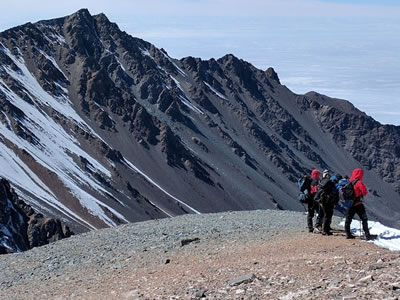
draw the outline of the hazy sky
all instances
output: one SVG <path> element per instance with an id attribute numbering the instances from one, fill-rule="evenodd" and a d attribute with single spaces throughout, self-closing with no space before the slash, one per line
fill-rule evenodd
<path id="1" fill-rule="evenodd" d="M 93 13 L 103 12 L 117 20 L 119 16 L 146 16 L 150 18 L 156 16 L 252 16 L 380 16 L 384 17 L 391 16 L 400 17 L 400 1 L 396 0 L 167 0 L 111 0 L 73 0 L 65 1 L 43 0 L 39 1 L 23 0 L 6 1 L 1 0 L 1 12 L 0 29 L 2 29 L 25 22 L 67 15 L 81 8 L 86 7 Z"/>
<path id="2" fill-rule="evenodd" d="M 334 97 L 347 99 L 380 122 L 400 125 L 400 0 L 167 0 L 72 0 L 60 2 L 48 1 L 8 1 L 0 0 L 1 8 L 0 31 L 24 23 L 64 16 L 86 7 L 93 14 L 103 12 L 122 29 L 133 35 L 144 39 L 167 51 L 172 57 L 197 56 L 206 59 L 212 57 L 218 58 L 227 53 L 232 53 L 262 69 L 273 66 L 281 77 L 281 82 L 297 93 L 303 93 L 312 90 Z"/>

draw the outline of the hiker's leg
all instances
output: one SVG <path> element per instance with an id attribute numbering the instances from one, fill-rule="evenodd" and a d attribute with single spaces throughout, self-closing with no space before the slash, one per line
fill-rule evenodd
<path id="1" fill-rule="evenodd" d="M 324 211 L 322 207 L 319 203 L 315 203 L 316 210 L 318 214 L 318 215 L 316 219 L 315 227 L 322 227 L 324 216 Z"/>
<path id="2" fill-rule="evenodd" d="M 362 222 L 363 229 L 366 237 L 370 236 L 370 234 L 368 226 L 368 220 L 365 208 L 366 207 L 362 204 L 361 204 L 357 206 L 357 213 L 359 217 Z"/>
<path id="3" fill-rule="evenodd" d="M 333 213 L 333 208 L 330 204 L 326 204 L 324 208 L 324 214 L 323 231 L 324 233 L 329 234 L 331 229 L 330 227 L 332 219 Z"/>
<path id="4" fill-rule="evenodd" d="M 313 223 L 314 211 L 314 207 L 313 203 L 308 203 L 307 212 L 307 225 L 310 232 L 314 231 L 313 230 Z"/>
<path id="5" fill-rule="evenodd" d="M 355 213 L 355 207 L 351 206 L 347 211 L 345 222 L 345 231 L 347 236 L 351 236 L 352 235 L 350 230 L 350 226 Z"/>

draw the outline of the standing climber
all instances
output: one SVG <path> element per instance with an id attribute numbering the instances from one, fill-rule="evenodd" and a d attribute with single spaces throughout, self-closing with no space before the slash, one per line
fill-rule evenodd
<path id="1" fill-rule="evenodd" d="M 320 180 L 320 176 L 321 172 L 317 169 L 313 169 L 311 173 L 311 179 L 310 194 L 310 198 L 307 205 L 307 223 L 309 231 L 310 232 L 314 232 L 313 223 L 313 219 L 316 212 L 318 214 L 316 219 L 315 226 L 316 231 L 318 232 L 321 230 L 322 220 L 322 214 L 321 216 L 322 211 L 319 206 L 314 200 L 315 194 L 318 188 L 318 187 Z"/>
<path id="2" fill-rule="evenodd" d="M 376 238 L 376 235 L 371 235 L 369 231 L 368 224 L 368 220 L 365 208 L 363 204 L 362 199 L 368 194 L 368 190 L 363 182 L 363 177 L 364 173 L 361 168 L 357 168 L 353 170 L 353 171 L 349 181 L 353 183 L 354 191 L 354 201 L 352 206 L 348 209 L 345 221 L 345 227 L 346 235 L 348 239 L 354 239 L 354 235 L 351 234 L 350 227 L 353 218 L 356 213 L 361 220 L 366 240 L 371 240 Z"/>
<path id="3" fill-rule="evenodd" d="M 320 204 L 321 209 L 319 210 L 323 212 L 322 223 L 322 235 L 332 235 L 331 230 L 331 224 L 333 213 L 334 206 L 337 204 L 338 198 L 338 192 L 337 192 L 334 180 L 337 176 L 332 176 L 335 178 L 331 178 L 331 174 L 328 170 L 324 170 L 322 179 L 319 184 L 318 190 L 315 196 L 315 201 Z"/>

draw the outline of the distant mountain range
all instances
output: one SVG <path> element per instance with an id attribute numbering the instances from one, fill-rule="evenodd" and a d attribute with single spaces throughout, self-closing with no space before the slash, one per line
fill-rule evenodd
<path id="1" fill-rule="evenodd" d="M 393 227 L 400 228 L 400 127 L 380 124 L 345 100 L 334 99 L 312 92 L 298 96 L 281 83 L 273 68 L 263 71 L 230 54 L 218 59 L 203 60 L 189 56 L 179 60 L 169 57 L 166 51 L 122 31 L 103 14 L 93 16 L 85 9 L 66 17 L 22 25 L 0 33 L 0 175 L 10 181 L 20 198 L 45 215 L 63 219 L 75 233 L 125 223 L 192 213 L 206 213 L 233 210 L 248 210 L 272 208 L 290 210 L 303 210 L 296 199 L 297 189 L 295 181 L 313 168 L 328 169 L 343 175 L 350 174 L 353 168 L 363 167 L 370 194 L 365 200 L 369 216 Z"/>

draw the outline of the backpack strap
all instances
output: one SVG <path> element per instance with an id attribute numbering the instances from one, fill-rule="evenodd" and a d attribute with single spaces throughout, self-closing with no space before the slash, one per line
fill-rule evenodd
<path id="1" fill-rule="evenodd" d="M 354 207 L 354 204 L 360 202 L 362 198 L 362 196 L 356 197 L 354 195 L 354 200 L 355 198 L 353 205 Z M 354 185 L 360 180 L 357 178 L 355 179 L 351 182 L 353 186 L 353 190 L 354 189 Z"/>

